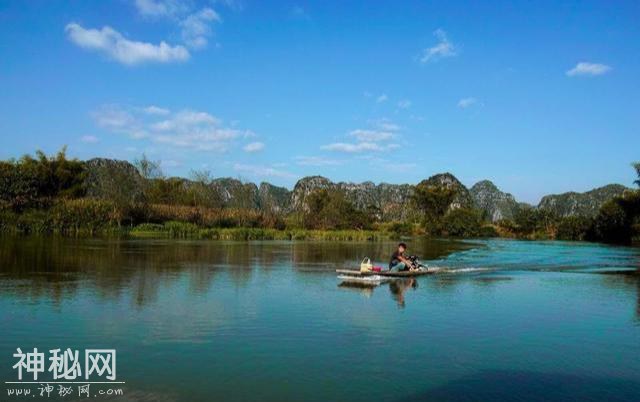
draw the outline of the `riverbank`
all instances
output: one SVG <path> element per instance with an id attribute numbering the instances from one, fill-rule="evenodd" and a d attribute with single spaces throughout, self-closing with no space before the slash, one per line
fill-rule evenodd
<path id="1" fill-rule="evenodd" d="M 374 241 L 395 238 L 396 234 L 381 231 L 363 230 L 307 230 L 303 229 L 287 230 L 260 228 L 203 228 L 193 224 L 178 222 L 167 222 L 163 224 L 142 224 L 134 227 L 125 233 L 130 236 L 143 238 L 156 237 L 180 239 L 242 240 L 307 240 L 330 241 Z"/>
<path id="2" fill-rule="evenodd" d="M 36 158 L 26 155 L 18 160 L 0 161 L 0 233 L 79 236 L 101 236 L 107 234 L 168 237 L 173 238 L 362 240 L 422 235 L 449 238 L 480 238 L 497 237 L 536 240 L 588 240 L 608 243 L 629 244 L 640 235 L 640 192 L 628 189 L 621 194 L 606 191 L 587 208 L 569 210 L 537 207 L 521 204 L 507 211 L 499 211 L 472 195 L 452 174 L 437 174 L 417 184 L 391 191 L 387 186 L 384 194 L 356 192 L 340 187 L 321 177 L 302 179 L 293 191 L 264 184 L 259 186 L 228 179 L 213 179 L 207 174 L 195 174 L 195 180 L 162 176 L 158 166 L 144 157 L 133 165 L 127 162 L 98 159 L 83 161 L 67 159 L 63 148 L 55 157 L 37 151 Z M 483 194 L 498 191 L 488 183 L 483 183 Z M 640 164 L 636 168 L 640 175 Z"/>

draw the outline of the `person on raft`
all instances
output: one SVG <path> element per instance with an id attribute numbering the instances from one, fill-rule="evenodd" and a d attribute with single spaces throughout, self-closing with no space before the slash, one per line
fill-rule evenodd
<path id="1" fill-rule="evenodd" d="M 404 257 L 404 253 L 407 247 L 405 243 L 399 243 L 397 249 L 392 255 L 390 259 L 389 266 L 389 271 L 396 272 L 415 269 L 411 261 Z"/>

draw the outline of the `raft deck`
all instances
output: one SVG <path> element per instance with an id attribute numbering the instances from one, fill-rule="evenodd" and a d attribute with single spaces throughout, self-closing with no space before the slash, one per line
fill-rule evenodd
<path id="1" fill-rule="evenodd" d="M 374 276 L 376 275 L 390 277 L 412 277 L 426 275 L 436 273 L 439 269 L 423 269 L 411 271 L 406 271 L 392 272 L 386 271 L 376 272 L 372 271 L 368 272 L 362 272 L 358 270 L 337 269 L 335 273 L 346 275 L 358 277 L 369 276 Z"/>

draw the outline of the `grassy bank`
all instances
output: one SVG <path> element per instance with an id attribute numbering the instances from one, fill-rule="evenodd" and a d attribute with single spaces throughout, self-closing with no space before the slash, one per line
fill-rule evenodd
<path id="1" fill-rule="evenodd" d="M 50 210 L 34 210 L 18 214 L 7 211 L 0 212 L 0 233 L 16 235 L 60 235 L 73 237 L 90 236 L 128 236 L 140 238 L 202 239 L 223 240 L 311 240 L 334 241 L 373 241 L 399 237 L 398 233 L 390 232 L 382 228 L 375 230 L 323 230 L 260 228 L 252 227 L 206 227 L 189 222 L 169 221 L 162 223 L 120 224 L 109 216 L 111 210 L 100 202 L 95 205 L 85 200 L 82 206 L 70 214 L 67 208 L 63 214 L 55 208 Z"/>
<path id="2" fill-rule="evenodd" d="M 188 223 L 171 221 L 161 224 L 141 224 L 131 229 L 128 234 L 134 237 L 154 237 L 204 239 L 221 240 L 310 240 L 333 241 L 374 241 L 392 238 L 393 234 L 380 231 L 340 230 L 308 230 L 300 229 L 288 230 L 253 228 L 204 228 Z"/>

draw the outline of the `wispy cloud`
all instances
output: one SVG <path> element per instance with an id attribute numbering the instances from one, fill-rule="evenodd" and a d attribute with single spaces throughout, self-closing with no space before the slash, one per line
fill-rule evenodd
<path id="1" fill-rule="evenodd" d="M 566 72 L 566 75 L 570 77 L 577 76 L 596 76 L 606 74 L 613 69 L 609 66 L 604 64 L 585 62 L 578 62 L 576 66 Z"/>
<path id="2" fill-rule="evenodd" d="M 295 158 L 296 164 L 303 166 L 335 166 L 340 165 L 344 162 L 338 160 L 317 156 L 299 156 Z"/>
<path id="3" fill-rule="evenodd" d="M 385 118 L 373 121 L 373 125 L 379 130 L 382 130 L 391 132 L 395 132 L 400 130 L 401 128 L 400 126 Z"/>
<path id="4" fill-rule="evenodd" d="M 188 16 L 179 23 L 182 28 L 182 37 L 185 43 L 192 48 L 199 49 L 206 47 L 208 43 L 208 39 L 212 34 L 212 30 L 210 24 L 213 22 L 222 22 L 220 17 L 212 8 L 204 8 Z"/>
<path id="5" fill-rule="evenodd" d="M 155 105 L 151 105 L 144 108 L 143 109 L 145 113 L 152 115 L 166 115 L 170 113 L 169 109 L 161 108 Z"/>
<path id="6" fill-rule="evenodd" d="M 106 105 L 91 114 L 99 126 L 111 132 L 124 134 L 134 139 L 146 139 L 158 144 L 163 144 L 170 147 L 186 148 L 201 151 L 225 151 L 231 147 L 237 139 L 250 138 L 256 134 L 248 130 L 241 130 L 225 126 L 222 120 L 206 112 L 185 109 L 175 112 L 165 109 L 167 113 L 159 115 L 144 112 L 150 108 L 129 108 L 118 105 Z"/>
<path id="7" fill-rule="evenodd" d="M 296 175 L 290 172 L 272 167 L 268 166 L 260 165 L 243 164 L 235 163 L 233 169 L 237 172 L 247 174 L 254 177 L 276 177 L 280 178 L 291 179 L 296 177 Z"/>
<path id="8" fill-rule="evenodd" d="M 386 94 L 382 94 L 376 98 L 376 102 L 378 103 L 382 103 L 388 100 L 388 96 Z"/>
<path id="9" fill-rule="evenodd" d="M 438 60 L 442 58 L 450 57 L 455 56 L 457 52 L 456 48 L 453 44 L 449 39 L 445 31 L 441 29 L 437 29 L 434 33 L 434 35 L 437 39 L 438 43 L 433 46 L 423 50 L 420 60 L 421 63 L 426 63 Z"/>
<path id="10" fill-rule="evenodd" d="M 464 109 L 474 105 L 477 103 L 477 99 L 472 97 L 466 97 L 468 98 L 463 98 L 458 101 L 457 106 L 460 108 Z"/>
<path id="11" fill-rule="evenodd" d="M 356 138 L 358 141 L 365 142 L 376 142 L 388 140 L 394 138 L 394 134 L 389 131 L 373 130 L 361 129 L 357 129 L 350 132 L 349 135 Z"/>
<path id="12" fill-rule="evenodd" d="M 351 143 L 337 142 L 322 146 L 321 149 L 325 150 L 341 152 L 350 153 L 358 153 L 366 151 L 382 151 L 384 148 L 378 144 L 370 142 Z"/>
<path id="13" fill-rule="evenodd" d="M 150 62 L 162 63 L 181 62 L 188 60 L 190 56 L 189 51 L 182 45 L 172 46 L 163 41 L 156 45 L 151 43 L 130 40 L 109 26 L 105 26 L 101 29 L 86 29 L 76 23 L 69 23 L 65 29 L 69 40 L 81 48 L 100 52 L 112 59 L 126 65 L 135 65 Z"/>
<path id="14" fill-rule="evenodd" d="M 213 35 L 212 24 L 223 22 L 220 16 L 212 7 L 206 7 L 199 9 L 195 8 L 193 2 L 184 0 L 135 0 L 135 5 L 140 15 L 146 17 L 163 18 L 168 20 L 177 24 L 181 31 L 181 36 L 185 45 L 192 49 L 201 49 L 207 46 L 209 38 Z M 234 3 L 229 3 L 222 2 L 232 8 Z"/>
<path id="15" fill-rule="evenodd" d="M 347 136 L 355 139 L 355 142 L 336 142 L 322 146 L 321 149 L 331 151 L 350 153 L 360 153 L 368 151 L 377 152 L 396 147 L 398 145 L 389 142 L 397 137 L 396 132 L 401 128 L 387 119 L 383 119 L 373 122 L 374 128 L 366 129 L 356 129 L 349 132 Z"/>
<path id="16" fill-rule="evenodd" d="M 411 107 L 412 103 L 410 100 L 406 99 L 402 100 L 400 100 L 397 104 L 398 107 L 402 109 L 407 109 Z"/>
<path id="17" fill-rule="evenodd" d="M 243 148 L 244 151 L 249 153 L 253 153 L 261 151 L 265 148 L 265 144 L 261 142 L 253 142 L 246 144 Z"/>
<path id="18" fill-rule="evenodd" d="M 98 137 L 91 135 L 85 135 L 80 138 L 80 141 L 84 143 L 95 143 L 99 142 L 99 141 Z"/>
<path id="19" fill-rule="evenodd" d="M 179 15 L 188 11 L 188 6 L 184 1 L 178 0 L 135 0 L 135 5 L 139 13 L 144 16 L 155 17 L 162 17 Z"/>

